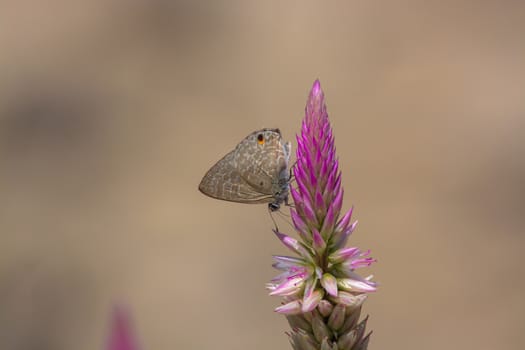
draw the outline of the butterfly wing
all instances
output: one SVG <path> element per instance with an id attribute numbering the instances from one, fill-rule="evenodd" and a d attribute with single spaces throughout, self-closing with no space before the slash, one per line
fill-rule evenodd
<path id="1" fill-rule="evenodd" d="M 198 189 L 204 194 L 214 198 L 229 201 L 244 203 L 264 203 L 271 202 L 273 197 L 271 194 L 259 192 L 244 180 L 238 171 L 235 158 L 236 149 L 226 155 L 213 166 L 206 174 L 201 181 Z"/>
<path id="2" fill-rule="evenodd" d="M 289 144 L 283 145 L 280 132 L 276 129 L 263 129 L 252 133 L 237 146 L 235 156 L 235 160 L 239 174 L 244 181 L 257 192 L 273 197 L 282 191 L 284 185 L 287 189 L 289 152 L 290 153 Z M 257 142 L 257 139 L 261 134 L 264 142 Z"/>

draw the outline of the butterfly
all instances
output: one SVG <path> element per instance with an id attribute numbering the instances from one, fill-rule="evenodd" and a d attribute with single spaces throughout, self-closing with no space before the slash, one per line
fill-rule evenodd
<path id="1" fill-rule="evenodd" d="M 235 202 L 252 204 L 259 203 L 267 203 L 270 211 L 277 211 L 282 203 L 288 204 L 288 200 L 290 176 L 288 169 L 291 151 L 291 142 L 283 142 L 280 130 L 266 128 L 251 133 L 246 137 L 230 152 L 209 169 L 199 184 L 199 189 L 203 194 L 217 199 Z"/>

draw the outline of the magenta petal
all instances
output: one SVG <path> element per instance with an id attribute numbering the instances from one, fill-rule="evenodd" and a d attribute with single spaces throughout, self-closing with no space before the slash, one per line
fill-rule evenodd
<path id="1" fill-rule="evenodd" d="M 290 190 L 290 194 L 295 204 L 297 205 L 302 202 L 302 198 L 301 195 L 295 188 L 291 187 Z"/>
<path id="2" fill-rule="evenodd" d="M 348 239 L 353 232 L 358 222 L 357 219 L 356 221 L 343 231 L 338 237 L 335 241 L 338 242 L 333 246 L 337 249 L 338 249 L 346 245 Z"/>
<path id="3" fill-rule="evenodd" d="M 314 208 L 316 208 L 316 212 L 320 214 L 319 217 L 323 218 L 325 211 L 326 213 L 326 206 L 324 201 L 323 196 L 319 189 L 317 189 L 315 194 L 314 201 Z"/>
<path id="4" fill-rule="evenodd" d="M 283 270 L 285 271 L 271 279 L 271 283 L 267 284 L 268 289 L 273 291 L 279 285 L 292 277 L 292 272 L 291 272 L 287 270 Z M 275 263 L 272 265 L 274 268 L 277 263 Z"/>
<path id="5" fill-rule="evenodd" d="M 324 296 L 324 292 L 320 289 L 316 289 L 311 293 L 303 299 L 302 310 L 302 312 L 309 312 L 316 308 L 323 297 Z"/>
<path id="6" fill-rule="evenodd" d="M 325 194 L 328 198 L 329 195 L 330 197 L 334 194 L 333 189 L 335 182 L 336 177 L 336 173 L 332 172 L 328 172 L 328 177 L 326 181 L 325 190 Z"/>
<path id="7" fill-rule="evenodd" d="M 324 299 L 319 302 L 318 309 L 322 316 L 325 317 L 329 316 L 332 313 L 334 306 L 327 300 Z"/>
<path id="8" fill-rule="evenodd" d="M 332 234 L 335 224 L 335 219 L 334 215 L 333 206 L 329 206 L 329 208 L 324 219 L 323 224 L 321 230 L 321 234 L 324 238 L 328 240 Z"/>
<path id="9" fill-rule="evenodd" d="M 364 258 L 352 261 L 351 265 L 353 269 L 361 268 L 362 267 L 367 267 L 378 261 L 375 259 L 370 257 L 368 258 Z"/>
<path id="10" fill-rule="evenodd" d="M 302 277 L 295 277 L 287 280 L 275 287 L 273 289 L 269 294 L 269 295 L 274 296 L 274 295 L 285 296 L 293 295 L 295 294 L 301 289 L 304 284 L 304 278 Z"/>
<path id="11" fill-rule="evenodd" d="M 316 97 L 320 95 L 322 95 L 321 87 L 320 82 L 318 79 L 316 79 L 312 87 L 311 91 L 311 95 L 312 97 Z"/>
<path id="12" fill-rule="evenodd" d="M 321 179 L 323 186 L 327 186 L 326 185 L 328 170 L 328 166 L 326 161 L 323 161 L 320 169 L 319 178 Z"/>
<path id="13" fill-rule="evenodd" d="M 364 281 L 367 283 L 373 283 L 364 279 L 354 272 L 358 268 L 367 267 L 376 262 L 376 259 L 369 257 L 364 257 L 361 253 L 356 256 L 350 257 L 345 261 L 339 264 L 338 267 L 339 272 L 343 273 L 348 277 L 358 280 Z"/>
<path id="14" fill-rule="evenodd" d="M 304 212 L 305 218 L 308 223 L 309 227 L 317 227 L 318 223 L 318 221 L 312 205 L 308 199 L 303 197 L 302 205 L 303 205 Z"/>
<path id="15" fill-rule="evenodd" d="M 307 179 L 306 175 L 304 172 L 304 170 L 299 161 L 298 162 L 298 167 L 297 165 L 294 169 L 294 173 L 295 179 L 297 183 L 302 183 L 304 184 L 308 182 Z"/>
<path id="16" fill-rule="evenodd" d="M 336 231 L 344 231 L 347 227 L 351 219 L 352 214 L 353 210 L 353 206 L 339 221 L 337 224 L 336 229 Z"/>
<path id="17" fill-rule="evenodd" d="M 304 201 L 309 201 L 310 192 L 307 186 L 308 186 L 307 183 L 304 182 L 299 179 L 297 181 L 298 188 L 300 193 L 301 193 L 303 200 Z"/>
<path id="18" fill-rule="evenodd" d="M 290 249 L 293 251 L 297 252 L 299 243 L 297 240 L 289 236 L 274 230 L 274 232 L 279 239 Z"/>
<path id="19" fill-rule="evenodd" d="M 358 220 L 355 221 L 355 222 L 351 224 L 350 228 L 349 228 L 351 233 L 353 233 L 353 230 L 354 232 L 356 225 L 357 227 Z"/>
<path id="20" fill-rule="evenodd" d="M 311 278 L 306 281 L 303 294 L 305 298 L 309 297 L 314 290 L 316 286 L 317 282 L 317 280 L 314 276 L 314 278 Z"/>
<path id="21" fill-rule="evenodd" d="M 335 215 L 339 215 L 340 212 L 342 207 L 344 191 L 342 188 L 337 194 L 331 204 L 331 206 Z"/>
<path id="22" fill-rule="evenodd" d="M 291 237 L 274 230 L 274 232 L 276 235 L 286 247 L 300 255 L 304 258 L 307 259 L 311 259 L 311 255 L 309 251 L 297 240 Z"/>
<path id="23" fill-rule="evenodd" d="M 376 291 L 375 283 L 363 280 L 358 280 L 351 278 L 342 278 L 338 280 L 338 287 L 341 289 L 352 292 L 360 292 L 367 293 Z"/>
<path id="24" fill-rule="evenodd" d="M 304 144 L 302 139 L 303 138 L 298 135 L 296 135 L 297 146 L 297 150 L 298 154 L 300 152 L 302 153 L 304 148 Z"/>
<path id="25" fill-rule="evenodd" d="M 294 224 L 295 228 L 301 231 L 303 231 L 308 228 L 302 219 L 293 208 L 290 211 L 293 224 Z"/>
<path id="26" fill-rule="evenodd" d="M 293 315 L 302 313 L 302 304 L 300 300 L 295 300 L 280 306 L 275 309 L 275 313 L 276 312 L 287 315 Z"/>
<path id="27" fill-rule="evenodd" d="M 341 189 L 341 174 L 340 172 L 336 178 L 335 184 L 333 188 L 333 192 L 336 193 L 340 191 Z"/>
<path id="28" fill-rule="evenodd" d="M 296 269 L 300 267 L 305 264 L 304 260 L 299 258 L 292 257 L 286 256 L 282 256 L 274 255 L 273 258 L 275 262 L 272 266 L 277 269 L 282 271 L 292 269 Z"/>
<path id="29" fill-rule="evenodd" d="M 350 247 L 346 248 L 343 248 L 336 251 L 329 256 L 329 261 L 334 264 L 340 263 L 353 258 L 359 255 L 360 254 L 360 250 L 356 247 Z"/>
<path id="30" fill-rule="evenodd" d="M 107 350 L 138 350 L 139 348 L 135 338 L 134 332 L 131 323 L 131 319 L 128 311 L 123 307 L 115 306 L 113 313 L 112 320 L 110 335 L 108 343 Z"/>
<path id="31" fill-rule="evenodd" d="M 313 240 L 312 244 L 313 243 L 314 250 L 319 253 L 319 255 L 323 253 L 326 247 L 326 243 L 320 233 L 315 229 L 314 229 L 312 233 Z"/>
<path id="32" fill-rule="evenodd" d="M 324 160 L 327 161 L 329 161 L 330 160 L 332 155 L 333 155 L 332 144 L 331 140 L 327 138 L 326 138 L 323 145 L 322 149 L 319 153 L 326 156 L 325 157 Z"/>
<path id="33" fill-rule="evenodd" d="M 321 284 L 325 290 L 326 290 L 329 295 L 337 297 L 338 293 L 337 283 L 337 279 L 332 275 L 328 273 L 325 273 L 320 281 Z"/>
<path id="34" fill-rule="evenodd" d="M 322 152 L 318 146 L 316 146 L 315 149 L 316 149 L 315 158 L 315 168 L 316 173 L 319 171 L 322 161 L 323 158 L 324 157 L 322 156 L 326 154 Z"/>
<path id="35" fill-rule="evenodd" d="M 305 156 L 306 163 L 306 173 L 310 174 L 309 175 L 309 180 L 308 178 L 311 187 L 314 188 L 317 186 L 317 179 L 315 171 L 315 167 L 311 159 L 310 160 L 310 156 Z"/>
<path id="36" fill-rule="evenodd" d="M 300 216 L 298 214 L 295 209 L 291 209 L 290 211 L 293 224 L 303 240 L 307 242 L 311 241 L 311 238 L 309 236 L 309 231 L 307 226 Z"/>
<path id="37" fill-rule="evenodd" d="M 367 297 L 367 295 L 365 294 L 354 295 L 347 292 L 341 291 L 336 299 L 336 302 L 344 305 L 348 307 L 352 307 L 354 308 L 359 306 L 363 304 Z"/>

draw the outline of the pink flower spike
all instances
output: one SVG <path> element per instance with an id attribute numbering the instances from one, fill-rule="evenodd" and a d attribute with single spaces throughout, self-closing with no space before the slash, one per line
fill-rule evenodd
<path id="1" fill-rule="evenodd" d="M 292 329 L 288 334 L 293 350 L 322 350 L 339 349 L 366 350 L 370 333 L 365 333 L 366 321 L 359 321 L 362 302 L 366 299 L 367 293 L 375 291 L 377 287 L 371 276 L 364 278 L 355 272 L 356 268 L 368 266 L 375 261 L 368 252 L 362 252 L 357 248 L 344 248 L 356 225 L 351 223 L 353 209 L 343 212 L 343 197 L 342 176 L 324 96 L 320 83 L 316 79 L 309 93 L 300 132 L 297 136 L 296 160 L 293 166 L 294 181 L 288 183 L 289 198 L 294 201 L 290 214 L 297 239 L 280 232 L 275 232 L 276 236 L 291 250 L 300 256 L 296 258 L 277 256 L 273 267 L 281 271 L 267 286 L 271 295 L 283 296 L 282 305 L 275 310 L 285 315 Z"/>
<path id="2" fill-rule="evenodd" d="M 113 311 L 110 334 L 108 342 L 107 350 L 139 350 L 138 342 L 136 342 L 131 320 L 129 313 L 123 306 L 115 306 Z"/>

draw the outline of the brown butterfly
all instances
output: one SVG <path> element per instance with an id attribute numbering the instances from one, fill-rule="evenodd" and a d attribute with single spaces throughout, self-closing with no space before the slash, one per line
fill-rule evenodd
<path id="1" fill-rule="evenodd" d="M 277 211 L 283 202 L 287 204 L 290 178 L 288 169 L 291 150 L 291 142 L 283 142 L 281 134 L 279 129 L 263 129 L 252 133 L 242 140 L 234 149 L 215 164 L 206 174 L 200 182 L 199 189 L 204 194 L 214 198 L 228 201 L 253 204 L 258 203 L 267 203 L 270 211 Z"/>

